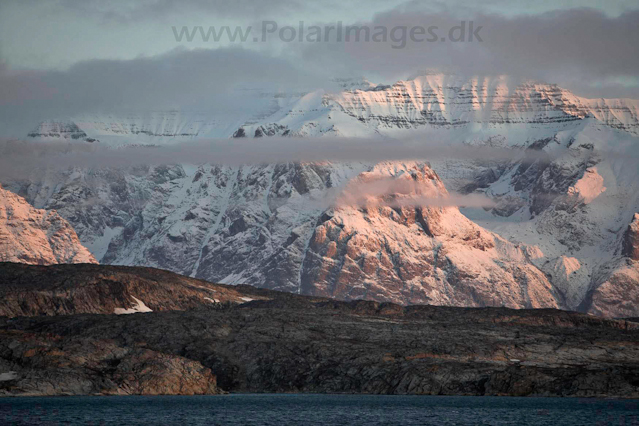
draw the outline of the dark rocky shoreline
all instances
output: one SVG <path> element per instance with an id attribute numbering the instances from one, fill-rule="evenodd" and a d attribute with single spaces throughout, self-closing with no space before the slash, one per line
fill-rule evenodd
<path id="1" fill-rule="evenodd" d="M 250 292 L 254 300 L 243 303 L 208 303 L 184 311 L 170 310 L 129 315 L 86 314 L 0 318 L 0 396 L 40 395 L 213 394 L 224 392 L 283 392 L 398 394 L 608 397 L 639 398 L 639 322 L 605 319 L 577 313 L 549 309 L 517 310 L 502 308 L 461 308 L 426 306 L 404 306 L 366 301 L 346 302 L 240 287 L 237 292 Z M 127 275 L 137 268 L 127 268 Z"/>

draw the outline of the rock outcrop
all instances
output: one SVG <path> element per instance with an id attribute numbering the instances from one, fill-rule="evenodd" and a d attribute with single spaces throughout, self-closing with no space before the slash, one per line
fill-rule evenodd
<path id="1" fill-rule="evenodd" d="M 290 109 L 290 114 L 278 122 L 251 123 L 242 127 L 245 134 L 252 135 L 259 126 L 267 125 L 272 128 L 284 123 L 295 123 L 276 132 L 306 136 L 324 133 L 343 136 L 349 130 L 342 114 L 353 119 L 354 123 L 348 123 L 348 127 L 356 127 L 358 132 L 375 131 L 382 132 L 400 129 L 433 128 L 461 128 L 478 124 L 494 127 L 513 125 L 536 127 L 547 125 L 561 127 L 572 122 L 578 122 L 587 117 L 594 117 L 600 125 L 639 135 L 639 121 L 637 117 L 639 101 L 630 99 L 589 99 L 580 97 L 556 85 L 530 81 L 514 86 L 508 76 L 466 77 L 442 74 L 429 74 L 392 84 L 354 88 L 334 94 L 327 94 L 321 97 L 321 104 L 309 111 L 295 105 Z M 299 103 L 306 107 L 314 95 L 310 94 Z M 326 121 L 316 113 L 323 110 L 331 121 Z"/>
<path id="2" fill-rule="evenodd" d="M 146 188 L 139 187 L 141 179 L 117 178 L 118 190 L 106 205 L 85 210 L 81 207 L 87 194 L 73 181 L 63 190 L 65 194 L 51 205 L 79 219 L 78 231 L 84 236 L 95 239 L 88 246 L 105 254 L 100 258 L 103 263 L 154 266 L 221 283 L 246 283 L 273 289 L 347 299 L 367 298 L 404 304 L 423 303 L 470 306 L 561 307 L 561 299 L 544 274 L 529 261 L 520 247 L 474 224 L 460 213 L 456 206 L 422 207 L 428 197 L 445 200 L 448 194 L 441 180 L 425 162 L 398 162 L 374 164 L 290 164 L 232 167 L 204 166 L 187 176 L 180 167 L 160 167 L 146 171 L 149 180 Z M 407 180 L 416 186 L 409 194 L 400 194 L 391 187 L 375 198 L 377 205 L 346 205 L 334 207 L 343 197 L 341 190 L 371 177 L 384 181 L 401 182 Z M 88 193 L 113 192 L 115 172 L 93 176 L 94 187 Z M 128 200 L 136 194 L 153 194 L 141 211 L 132 210 Z M 117 230 L 106 247 L 95 227 Z M 175 191 L 177 182 L 183 187 L 178 196 Z M 411 205 L 394 206 L 403 200 Z M 116 215 L 106 215 L 107 211 L 119 211 Z M 97 213 L 101 220 L 90 220 Z"/>
<path id="3" fill-rule="evenodd" d="M 587 296 L 581 309 L 596 315 L 600 315 L 614 317 L 636 317 L 639 313 L 639 262 L 626 258 L 622 258 L 606 263 L 599 271 L 600 276 L 598 276 L 594 286 Z"/>
<path id="4" fill-rule="evenodd" d="M 43 334 L 0 332 L 2 342 L 0 350 L 0 396 L 15 394 L 26 396 L 67 395 L 192 395 L 221 393 L 216 383 L 215 375 L 200 363 L 183 357 L 150 350 L 140 344 L 129 347 L 104 339 L 79 339 L 74 342 L 62 343 L 59 337 Z"/>
<path id="5" fill-rule="evenodd" d="M 55 211 L 35 209 L 23 198 L 5 189 L 0 186 L 0 262 L 19 262 L 32 264 L 47 265 L 61 263 L 97 263 L 94 257 L 80 242 L 72 226 Z"/>
<path id="6" fill-rule="evenodd" d="M 597 315 L 603 315 L 617 317 L 635 317 L 639 315 L 639 214 L 635 214 L 622 237 L 621 258 L 617 258 L 603 265 L 599 270 L 592 288 L 584 302 L 582 309 Z"/>
<path id="7" fill-rule="evenodd" d="M 70 122 L 50 121 L 41 122 L 41 123 L 27 135 L 30 137 L 39 139 L 46 138 L 76 140 L 91 142 L 95 141 L 94 139 L 88 138 L 86 133 L 78 127 L 77 123 Z"/>
<path id="8" fill-rule="evenodd" d="M 622 250 L 622 255 L 631 259 L 635 261 L 639 261 L 639 213 L 635 213 L 632 220 L 627 229 L 623 237 Z"/>

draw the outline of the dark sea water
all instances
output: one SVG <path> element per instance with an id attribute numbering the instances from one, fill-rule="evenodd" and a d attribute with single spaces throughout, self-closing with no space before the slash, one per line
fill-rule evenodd
<path id="1" fill-rule="evenodd" d="M 639 400 L 614 400 L 558 398 L 463 397 L 429 396 L 369 396 L 351 395 L 236 394 L 220 396 L 94 397 L 0 398 L 0 425 L 184 425 L 188 426 L 205 425 L 418 425 L 639 425 Z"/>

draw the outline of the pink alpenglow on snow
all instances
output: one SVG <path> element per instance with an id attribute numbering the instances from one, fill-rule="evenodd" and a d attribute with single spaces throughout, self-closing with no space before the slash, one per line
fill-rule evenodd
<path id="1" fill-rule="evenodd" d="M 80 242 L 72 226 L 56 212 L 34 208 L 21 197 L 5 190 L 0 185 L 0 262 L 14 262 L 45 265 L 64 263 L 97 263 L 94 257 Z"/>

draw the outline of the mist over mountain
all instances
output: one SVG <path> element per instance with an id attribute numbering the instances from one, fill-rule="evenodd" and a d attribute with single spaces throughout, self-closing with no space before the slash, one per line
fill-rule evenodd
<path id="1" fill-rule="evenodd" d="M 637 315 L 637 265 L 633 255 L 632 221 L 639 208 L 637 165 L 638 101 L 627 99 L 586 99 L 556 85 L 530 81 L 513 87 L 507 77 L 471 78 L 446 74 L 429 74 L 389 85 L 351 84 L 342 79 L 342 92 L 317 91 L 284 97 L 267 94 L 258 97 L 266 109 L 230 123 L 179 111 L 138 112 L 134 115 L 82 115 L 63 121 L 46 121 L 34 126 L 24 141 L 5 141 L 3 170 L 16 170 L 3 176 L 3 183 L 38 208 L 55 209 L 71 222 L 83 243 L 101 263 L 153 266 L 216 282 L 250 284 L 273 289 L 338 298 L 464 306 L 555 307 L 613 316 Z"/>

